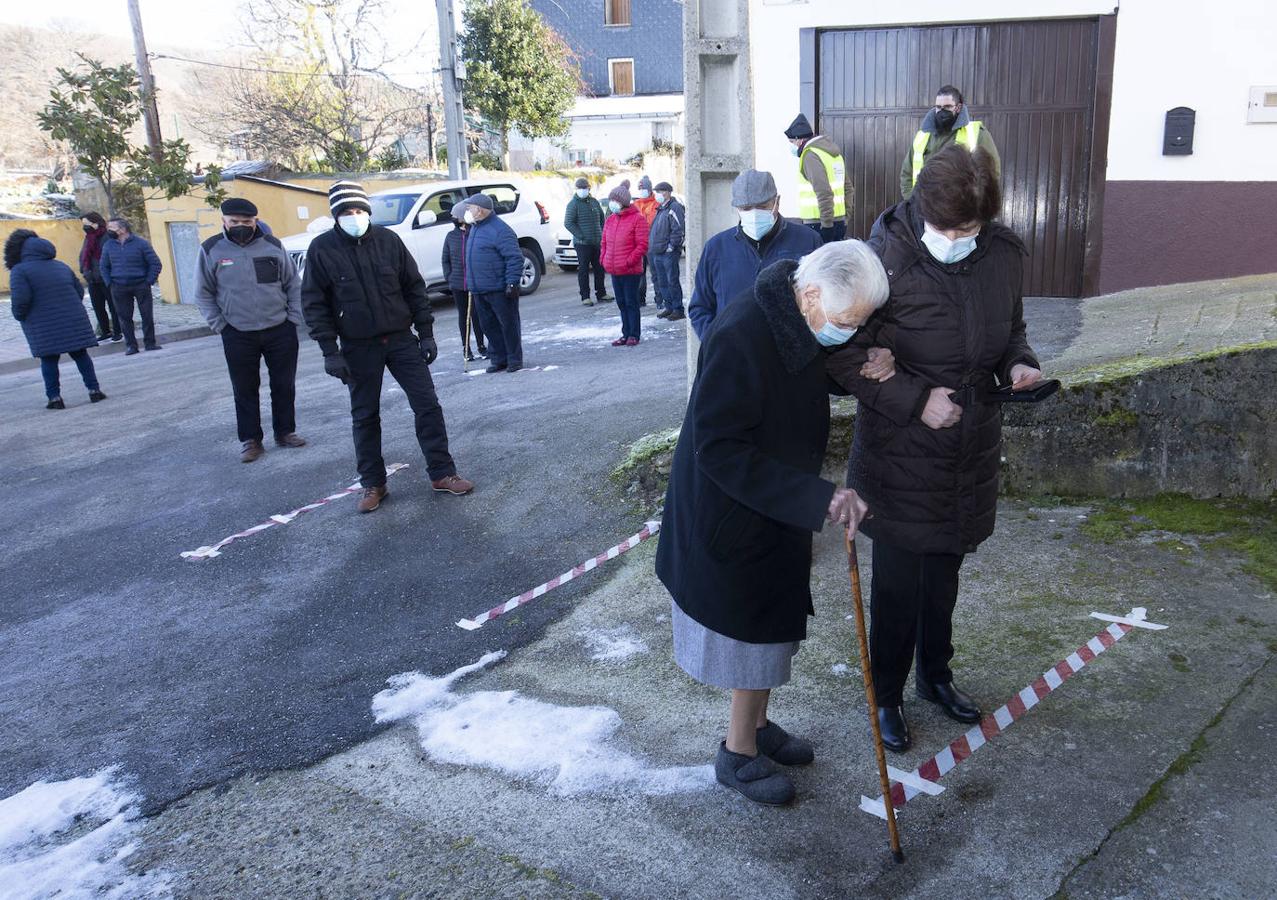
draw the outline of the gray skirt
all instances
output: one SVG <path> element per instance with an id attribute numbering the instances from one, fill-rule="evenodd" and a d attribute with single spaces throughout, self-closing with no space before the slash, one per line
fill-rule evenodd
<path id="1" fill-rule="evenodd" d="M 671 602 L 675 662 L 690 676 L 703 684 L 728 689 L 759 690 L 772 689 L 790 681 L 792 658 L 799 650 L 799 642 L 754 644 L 740 641 L 712 631 L 683 612 L 676 602 Z"/>

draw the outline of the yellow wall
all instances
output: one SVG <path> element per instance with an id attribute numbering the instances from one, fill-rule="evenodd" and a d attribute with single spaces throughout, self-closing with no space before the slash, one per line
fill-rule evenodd
<path id="1" fill-rule="evenodd" d="M 207 193 L 201 189 L 189 195 L 167 200 L 161 198 L 147 201 L 146 210 L 153 246 L 164 267 L 157 285 L 165 302 L 179 302 L 176 280 L 176 267 L 167 227 L 169 222 L 192 222 L 197 223 L 200 241 L 204 240 L 221 230 L 221 212 L 206 203 Z M 247 198 L 257 206 L 260 219 L 266 222 L 278 238 L 303 232 L 312 219 L 329 214 L 326 193 L 313 193 L 287 186 L 236 179 L 223 184 L 230 196 Z M 299 216 L 299 207 L 305 207 L 308 216 L 305 220 Z M 194 298 L 184 298 L 190 303 Z"/>
<path id="2" fill-rule="evenodd" d="M 13 231 L 23 228 L 31 229 L 40 236 L 51 241 L 55 245 L 57 258 L 71 267 L 79 277 L 78 259 L 84 236 L 80 219 L 6 219 L 0 221 L 0 247 Z M 6 293 L 10 290 L 9 271 L 0 265 L 0 293 Z"/>

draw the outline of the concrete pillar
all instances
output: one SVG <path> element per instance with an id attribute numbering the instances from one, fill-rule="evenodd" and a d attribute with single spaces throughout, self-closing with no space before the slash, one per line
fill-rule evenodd
<path id="1" fill-rule="evenodd" d="M 730 201 L 730 187 L 737 174 L 753 165 L 753 96 L 750 66 L 748 0 L 686 0 L 684 7 L 684 83 L 686 136 L 685 140 L 687 229 L 686 277 L 690 286 L 705 239 L 737 223 Z M 687 362 L 689 391 L 695 372 L 699 343 L 687 319 Z"/>

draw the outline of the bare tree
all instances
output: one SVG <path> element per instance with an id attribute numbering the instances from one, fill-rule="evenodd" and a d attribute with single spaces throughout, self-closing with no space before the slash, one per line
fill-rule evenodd
<path id="1" fill-rule="evenodd" d="M 208 98 L 196 120 L 198 129 L 299 170 L 319 166 L 336 170 L 357 170 L 400 137 L 426 130 L 428 105 L 440 102 L 433 84 L 426 91 L 405 87 L 389 77 L 395 66 L 415 57 L 422 40 L 411 42 L 407 50 L 395 53 L 385 31 L 392 20 L 384 0 L 257 0 L 243 7 L 245 38 L 252 49 L 238 67 L 209 68 L 198 76 Z M 422 70 L 430 68 L 426 62 L 418 61 Z"/>

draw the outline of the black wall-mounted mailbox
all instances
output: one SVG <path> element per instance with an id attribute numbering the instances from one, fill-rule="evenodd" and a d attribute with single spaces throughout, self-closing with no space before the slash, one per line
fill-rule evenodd
<path id="1" fill-rule="evenodd" d="M 1163 155 L 1192 155 L 1192 151 L 1195 123 L 1195 110 L 1185 107 L 1177 107 L 1166 112 L 1165 123 Z"/>

